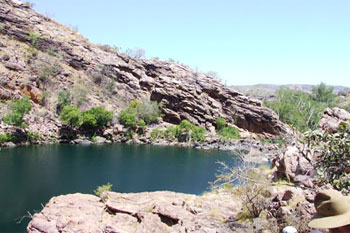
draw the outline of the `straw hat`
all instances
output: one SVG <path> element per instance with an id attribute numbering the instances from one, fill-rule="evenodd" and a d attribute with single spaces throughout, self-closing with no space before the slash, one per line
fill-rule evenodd
<path id="1" fill-rule="evenodd" d="M 331 190 L 324 190 L 318 193 L 315 198 L 314 203 L 316 210 L 317 214 L 309 224 L 308 223 L 309 227 L 322 229 L 325 228 L 335 228 L 344 226 L 350 224 L 350 197 L 344 196 L 338 191 L 330 189 Z"/>

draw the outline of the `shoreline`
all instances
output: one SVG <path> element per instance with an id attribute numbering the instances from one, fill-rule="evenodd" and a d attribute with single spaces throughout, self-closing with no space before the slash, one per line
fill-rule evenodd
<path id="1" fill-rule="evenodd" d="M 95 146 L 99 146 L 115 144 L 136 145 L 163 146 L 177 147 L 195 149 L 207 151 L 211 151 L 214 150 L 231 152 L 235 155 L 239 157 L 245 162 L 255 163 L 259 164 L 263 164 L 270 163 L 272 158 L 277 152 L 280 148 L 280 144 L 266 144 L 258 139 L 242 139 L 229 141 L 225 142 L 216 141 L 194 142 L 196 143 L 173 142 L 164 140 L 155 142 L 138 140 L 130 140 L 126 141 L 116 140 L 118 141 L 105 140 L 104 142 L 98 141 L 94 141 L 86 139 L 74 139 L 76 140 L 64 141 L 58 141 L 54 142 L 48 141 L 39 141 L 32 143 L 27 142 L 23 143 L 15 144 L 11 142 L 4 143 L 0 145 L 0 150 L 3 148 L 11 148 L 31 146 L 61 145 L 72 145 Z"/>

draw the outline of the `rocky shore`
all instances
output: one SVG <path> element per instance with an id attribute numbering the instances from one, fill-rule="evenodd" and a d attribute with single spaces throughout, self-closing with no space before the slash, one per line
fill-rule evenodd
<path id="1" fill-rule="evenodd" d="M 40 213 L 34 215 L 27 228 L 28 233 L 33 233 L 44 232 L 48 233 L 71 232 L 84 232 L 97 233 L 104 232 L 113 233 L 121 232 L 126 233 L 137 232 L 141 233 L 154 232 L 164 233 L 169 232 L 227 232 L 230 228 L 223 221 L 238 212 L 240 208 L 239 203 L 232 196 L 223 193 L 219 194 L 212 194 L 210 193 L 200 196 L 162 191 L 163 192 L 140 193 L 121 193 L 107 192 L 103 193 L 101 198 L 92 195 L 84 194 L 71 194 L 52 198 L 50 201 Z"/>

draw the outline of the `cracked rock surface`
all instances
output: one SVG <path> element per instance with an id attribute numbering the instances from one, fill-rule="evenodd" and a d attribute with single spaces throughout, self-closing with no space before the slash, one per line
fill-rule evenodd
<path id="1" fill-rule="evenodd" d="M 124 193 L 106 192 L 102 194 L 100 198 L 92 195 L 79 193 L 64 195 L 52 198 L 40 213 L 34 215 L 27 228 L 28 233 L 52 233 L 71 232 L 98 233 L 102 232 L 109 233 L 145 233 L 152 232 L 156 233 L 177 232 L 199 232 L 203 233 L 228 232 L 229 230 L 228 226 L 225 222 L 229 217 L 237 213 L 240 208 L 239 202 L 230 195 L 222 193 L 207 193 L 201 196 L 164 191 L 156 192 L 132 193 Z"/>

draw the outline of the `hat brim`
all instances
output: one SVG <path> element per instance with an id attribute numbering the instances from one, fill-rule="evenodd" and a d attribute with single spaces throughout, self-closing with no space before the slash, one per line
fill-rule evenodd
<path id="1" fill-rule="evenodd" d="M 312 228 L 317 228 L 321 229 L 330 228 L 336 228 L 348 225 L 350 224 L 350 211 L 347 212 L 341 215 L 331 216 L 327 217 L 321 216 L 317 216 L 317 215 L 309 222 L 308 226 Z"/>

